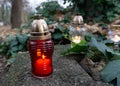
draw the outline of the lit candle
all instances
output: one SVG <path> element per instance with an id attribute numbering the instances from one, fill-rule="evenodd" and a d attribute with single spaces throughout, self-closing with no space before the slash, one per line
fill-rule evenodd
<path id="1" fill-rule="evenodd" d="M 72 42 L 77 43 L 75 44 L 80 43 L 81 39 L 81 37 L 79 36 L 73 36 L 72 38 Z"/>
<path id="2" fill-rule="evenodd" d="M 28 41 L 28 48 L 30 56 L 31 62 L 31 71 L 34 77 L 35 76 L 37 78 L 44 78 L 52 74 L 53 70 L 52 63 L 52 57 L 54 49 L 54 45 L 52 40 L 51 39 L 51 35 L 48 27 L 46 22 L 42 17 L 41 19 L 41 15 L 37 14 L 34 17 L 34 19 L 31 26 L 30 37 Z"/>
<path id="3" fill-rule="evenodd" d="M 44 74 L 48 74 L 51 73 L 52 70 L 51 65 L 51 60 L 46 58 L 47 57 L 43 54 L 41 59 L 38 59 L 35 64 L 35 73 L 38 74 L 42 74 L 40 75 Z M 37 54 L 40 55 L 40 54 L 41 53 Z"/>

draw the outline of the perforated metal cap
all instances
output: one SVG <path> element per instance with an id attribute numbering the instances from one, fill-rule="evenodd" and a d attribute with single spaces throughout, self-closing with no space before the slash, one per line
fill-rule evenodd
<path id="1" fill-rule="evenodd" d="M 31 33 L 30 39 L 33 40 L 40 40 L 38 39 L 42 40 L 49 39 L 51 38 L 51 32 L 50 34 L 49 29 L 45 20 L 41 18 L 40 19 L 37 15 L 37 18 L 34 19 L 31 25 L 31 30 L 30 35 Z"/>

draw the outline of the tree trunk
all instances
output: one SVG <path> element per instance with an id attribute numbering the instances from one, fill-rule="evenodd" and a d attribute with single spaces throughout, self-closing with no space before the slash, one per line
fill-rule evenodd
<path id="1" fill-rule="evenodd" d="M 89 8 L 90 8 L 89 5 L 89 0 L 84 0 L 84 4 L 85 12 L 85 16 L 88 16 Z"/>
<path id="2" fill-rule="evenodd" d="M 2 16 L 2 21 L 4 21 L 4 4 L 2 4 L 2 12 L 1 10 Z"/>
<path id="3" fill-rule="evenodd" d="M 22 20 L 22 10 L 23 4 L 23 0 L 12 0 L 12 4 L 11 15 L 11 22 L 12 28 L 17 28 L 21 26 Z"/>
<path id="4" fill-rule="evenodd" d="M 2 19 L 1 17 L 3 23 L 4 21 L 5 9 L 5 1 L 3 1 L 1 7 L 1 15 Z"/>

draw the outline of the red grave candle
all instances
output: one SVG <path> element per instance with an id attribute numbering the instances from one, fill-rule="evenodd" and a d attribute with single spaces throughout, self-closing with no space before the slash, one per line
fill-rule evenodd
<path id="1" fill-rule="evenodd" d="M 53 69 L 52 66 L 52 56 L 54 48 L 53 42 L 52 42 L 51 38 L 51 34 L 47 25 L 47 24 L 45 20 L 41 18 L 39 14 L 36 14 L 34 17 L 34 19 L 32 23 L 31 24 L 30 38 L 28 42 L 28 47 L 30 55 L 31 60 L 31 64 L 32 74 L 36 77 L 38 78 L 50 76 L 48 75 L 52 74 Z"/>
<path id="2" fill-rule="evenodd" d="M 29 50 L 31 58 L 32 68 L 32 73 L 35 77 L 42 78 L 40 77 L 45 77 L 49 76 L 52 72 L 53 71 L 52 64 L 52 57 L 54 46 L 53 47 L 53 42 L 49 39 L 45 40 L 29 40 Z"/>

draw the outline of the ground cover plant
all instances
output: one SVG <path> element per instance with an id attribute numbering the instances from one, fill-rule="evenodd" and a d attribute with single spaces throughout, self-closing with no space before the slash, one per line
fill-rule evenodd
<path id="1" fill-rule="evenodd" d="M 74 47 L 73 47 L 62 53 L 62 55 L 77 54 L 83 54 L 84 52 L 85 56 L 85 57 L 89 58 L 95 62 L 98 61 L 96 62 L 101 62 L 99 61 L 104 60 L 106 64 L 104 68 L 101 71 L 101 76 L 104 81 L 110 82 L 116 79 L 117 79 L 117 86 L 119 86 L 119 76 L 120 68 L 119 70 L 120 60 L 120 52 L 117 52 L 111 48 L 106 45 L 108 43 L 109 43 L 111 42 L 106 42 L 106 43 L 103 41 L 107 41 L 105 40 L 98 41 L 93 35 L 89 34 L 85 36 L 85 39 L 81 40 L 81 42 L 77 44 L 74 44 Z"/>

